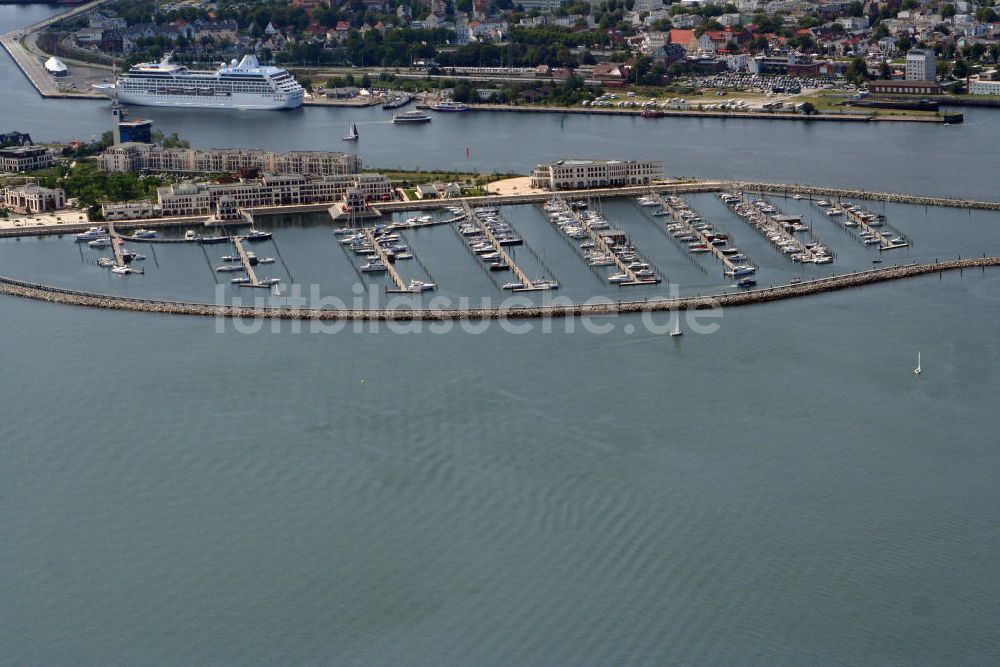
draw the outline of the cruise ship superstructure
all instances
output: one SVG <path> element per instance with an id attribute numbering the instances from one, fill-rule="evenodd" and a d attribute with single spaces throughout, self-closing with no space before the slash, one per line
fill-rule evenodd
<path id="1" fill-rule="evenodd" d="M 158 63 L 137 64 L 118 78 L 115 84 L 97 84 L 94 88 L 124 104 L 181 107 L 255 109 L 290 109 L 302 106 L 304 90 L 291 74 L 281 68 L 261 65 L 253 55 L 246 55 L 238 63 L 235 59 L 228 65 L 222 65 L 217 71 L 196 71 L 170 62 L 168 57 Z"/>

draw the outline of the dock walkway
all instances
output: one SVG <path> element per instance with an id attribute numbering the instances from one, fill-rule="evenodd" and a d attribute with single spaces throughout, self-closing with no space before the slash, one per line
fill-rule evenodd
<path id="1" fill-rule="evenodd" d="M 711 239 L 707 236 L 705 232 L 692 225 L 687 218 L 681 216 L 679 211 L 660 194 L 654 192 L 654 196 L 673 221 L 683 226 L 689 233 L 693 235 L 703 244 L 708 248 L 711 253 L 723 263 L 726 272 L 730 274 L 736 271 L 738 267 L 727 255 L 723 253 L 719 247 L 713 244 Z"/>
<path id="2" fill-rule="evenodd" d="M 565 205 L 564 212 L 572 217 L 581 228 L 586 231 L 599 252 L 610 257 L 619 271 L 627 276 L 626 280 L 615 284 L 622 286 L 632 286 L 658 284 L 661 279 L 657 277 L 641 278 L 619 256 L 599 231 L 592 228 L 588 221 L 563 200 Z"/>
<path id="3" fill-rule="evenodd" d="M 240 236 L 233 237 L 233 242 L 245 271 L 250 281 L 249 286 L 254 287 L 264 287 L 265 285 L 259 281 L 252 264 L 249 256 L 243 244 L 244 238 Z"/>
<path id="4" fill-rule="evenodd" d="M 372 228 L 366 227 L 361 230 L 366 239 L 386 269 L 389 275 L 395 284 L 397 289 L 393 290 L 387 289 L 387 292 L 407 292 L 411 291 L 400 276 L 384 249 L 375 237 Z"/>
<path id="5" fill-rule="evenodd" d="M 462 201 L 466 219 L 477 226 L 494 249 L 500 255 L 502 262 L 507 265 L 517 278 L 522 287 L 514 287 L 512 291 L 534 291 L 551 288 L 537 286 L 515 262 L 496 238 L 489 226 L 477 215 L 472 207 L 467 201 Z"/>
<path id="6" fill-rule="evenodd" d="M 878 248 L 880 252 L 890 250 L 909 247 L 909 243 L 905 242 L 899 242 L 893 243 L 892 239 L 882 232 L 881 229 L 872 226 L 865 215 L 861 215 L 856 211 L 851 211 L 847 204 L 838 201 L 831 204 L 831 209 L 838 211 L 845 215 L 863 231 L 870 235 L 878 241 Z"/>
<path id="7" fill-rule="evenodd" d="M 832 255 L 828 254 L 824 246 L 812 245 L 808 246 L 786 229 L 785 225 L 779 222 L 770 214 L 765 212 L 753 202 L 752 198 L 746 192 L 740 192 L 738 196 L 742 205 L 734 206 L 734 211 L 749 224 L 756 229 L 780 252 L 794 261 L 819 264 L 832 262 Z"/>
<path id="8" fill-rule="evenodd" d="M 122 249 L 124 243 L 123 239 L 116 229 L 113 221 L 108 221 L 107 226 L 113 252 L 115 265 L 117 267 L 122 267 L 126 266 Z"/>

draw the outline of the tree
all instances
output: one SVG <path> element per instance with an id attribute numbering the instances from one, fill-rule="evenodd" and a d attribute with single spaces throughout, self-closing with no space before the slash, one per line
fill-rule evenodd
<path id="1" fill-rule="evenodd" d="M 964 79 L 970 75 L 971 71 L 970 67 L 967 61 L 959 57 L 956 61 L 952 71 L 953 76 L 958 79 Z"/>
<path id="2" fill-rule="evenodd" d="M 956 9 L 954 5 L 949 3 L 941 5 L 940 12 L 941 18 L 947 18 L 954 17 L 956 13 Z"/>
<path id="3" fill-rule="evenodd" d="M 975 17 L 978 22 L 989 23 L 998 22 L 998 13 L 991 7 L 980 7 L 976 12 Z"/>
<path id="4" fill-rule="evenodd" d="M 475 94 L 469 83 L 465 81 L 458 81 L 453 88 L 453 100 L 457 102 L 462 102 L 464 103 L 473 101 L 473 98 Z"/>
<path id="5" fill-rule="evenodd" d="M 853 17 L 862 17 L 864 14 L 863 6 L 860 0 L 852 0 L 849 5 L 848 10 L 848 16 Z"/>
<path id="6" fill-rule="evenodd" d="M 845 73 L 845 78 L 850 81 L 858 85 L 863 83 L 868 80 L 869 76 L 865 62 L 862 58 L 853 58 Z"/>
<path id="7" fill-rule="evenodd" d="M 800 108 L 803 114 L 807 115 L 811 115 L 816 113 L 816 106 L 811 102 L 807 101 L 803 102 Z"/>

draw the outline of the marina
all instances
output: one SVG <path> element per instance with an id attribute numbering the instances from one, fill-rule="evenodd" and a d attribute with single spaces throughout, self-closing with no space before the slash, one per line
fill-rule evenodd
<path id="1" fill-rule="evenodd" d="M 667 212 L 672 222 L 667 224 L 667 231 L 680 242 L 687 242 L 687 252 L 709 252 L 723 264 L 725 275 L 736 278 L 753 274 L 757 270 L 737 248 L 726 248 L 729 237 L 714 231 L 710 225 L 705 225 L 683 199 L 675 196 L 665 197 L 659 194 L 649 195 L 659 204 L 662 210 Z"/>
<path id="2" fill-rule="evenodd" d="M 877 246 L 879 251 L 893 250 L 909 247 L 909 243 L 902 237 L 897 235 L 887 235 L 884 231 L 884 220 L 877 214 L 866 212 L 855 206 L 844 202 L 829 202 L 821 200 L 816 204 L 825 211 L 828 217 L 846 228 L 857 228 L 861 231 L 857 236 L 858 241 L 867 246 Z"/>
<path id="3" fill-rule="evenodd" d="M 568 238 L 585 242 L 579 246 L 584 258 L 591 266 L 612 266 L 618 270 L 604 275 L 605 281 L 620 286 L 655 285 L 661 281 L 653 270 L 649 262 L 644 260 L 622 231 L 609 229 L 609 224 L 602 218 L 588 211 L 586 215 L 582 214 L 563 199 L 552 199 L 542 207 L 552 223 L 558 227 Z"/>
<path id="4" fill-rule="evenodd" d="M 725 203 L 740 217 L 760 233 L 780 252 L 792 261 L 800 263 L 828 264 L 833 262 L 833 257 L 826 246 L 817 241 L 803 242 L 796 237 L 795 233 L 809 232 L 809 228 L 802 223 L 800 218 L 793 216 L 783 216 L 765 200 L 753 200 L 745 193 L 736 194 L 723 192 L 718 197 Z"/>
<path id="5" fill-rule="evenodd" d="M 481 261 L 486 262 L 489 270 L 503 271 L 510 270 L 517 280 L 503 284 L 501 289 L 508 289 L 515 292 L 525 292 L 555 289 L 560 285 L 552 278 L 531 279 L 518 265 L 506 250 L 508 246 L 521 244 L 522 240 L 514 234 L 508 223 L 499 220 L 494 209 L 474 209 L 467 202 L 463 202 L 466 229 L 459 229 L 473 255 Z"/>

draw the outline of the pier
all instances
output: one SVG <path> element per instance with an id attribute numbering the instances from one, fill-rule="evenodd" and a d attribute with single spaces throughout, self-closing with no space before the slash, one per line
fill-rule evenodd
<path id="1" fill-rule="evenodd" d="M 244 238 L 236 235 L 233 239 L 233 243 L 237 251 L 246 274 L 250 281 L 249 284 L 241 283 L 239 284 L 255 288 L 269 287 L 271 284 L 261 282 L 256 275 L 253 264 L 243 244 Z"/>
<path id="2" fill-rule="evenodd" d="M 653 195 L 674 222 L 683 226 L 686 231 L 695 237 L 708 248 L 709 252 L 723 263 L 726 275 L 735 275 L 737 269 L 743 267 L 734 263 L 727 255 L 722 252 L 720 247 L 715 245 L 705 232 L 692 225 L 688 218 L 684 217 L 664 196 L 658 193 L 653 193 Z M 684 210 L 690 210 L 685 203 Z"/>
<path id="3" fill-rule="evenodd" d="M 116 229 L 113 221 L 108 221 L 107 226 L 113 252 L 115 265 L 117 267 L 125 267 L 126 263 L 124 259 L 122 248 L 124 241 Z"/>
<path id="4" fill-rule="evenodd" d="M 904 242 L 893 242 L 891 238 L 886 236 L 880 229 L 871 225 L 867 215 L 861 214 L 856 211 L 851 211 L 847 205 L 841 202 L 835 202 L 831 204 L 830 210 L 839 211 L 854 223 L 859 228 L 864 232 L 874 238 L 878 243 L 879 252 L 908 247 L 910 243 Z"/>
<path id="5" fill-rule="evenodd" d="M 497 239 L 488 225 L 477 215 L 472 207 L 466 200 L 462 204 L 466 220 L 476 225 L 486 239 L 500 256 L 502 261 L 512 272 L 517 278 L 521 286 L 512 288 L 513 291 L 519 292 L 544 290 L 551 289 L 551 285 L 547 283 L 543 285 L 536 285 L 514 261 Z"/>
<path id="6" fill-rule="evenodd" d="M 779 251 L 793 261 L 804 263 L 824 264 L 831 263 L 833 259 L 824 246 L 818 243 L 806 244 L 801 241 L 771 214 L 766 212 L 744 192 L 737 195 L 719 195 L 732 209 L 749 224 L 756 229 Z"/>
<path id="7" fill-rule="evenodd" d="M 621 286 L 632 286 L 656 284 L 660 282 L 659 277 L 640 278 L 633 269 L 628 266 L 608 241 L 606 236 L 593 229 L 588 221 L 563 200 L 564 207 L 561 212 L 572 217 L 575 223 L 582 229 L 586 231 L 596 250 L 610 258 L 620 273 L 626 275 L 626 280 L 615 283 Z M 625 235 L 620 231 L 615 234 Z"/>
<path id="8" fill-rule="evenodd" d="M 411 291 L 399 275 L 390 259 L 382 246 L 377 240 L 372 229 L 366 227 L 362 231 L 366 239 L 386 269 L 390 277 L 396 286 L 395 290 L 387 288 L 386 292 L 407 292 Z"/>
<path id="9" fill-rule="evenodd" d="M 65 12 L 49 17 L 29 26 L 0 35 L 0 44 L 8 53 L 31 84 L 43 98 L 69 98 L 106 99 L 101 95 L 89 92 L 71 92 L 60 89 L 45 69 L 41 61 L 28 51 L 20 41 L 34 38 L 34 34 L 64 20 L 87 12 L 109 2 L 111 0 L 94 0 L 69 9 Z"/>

